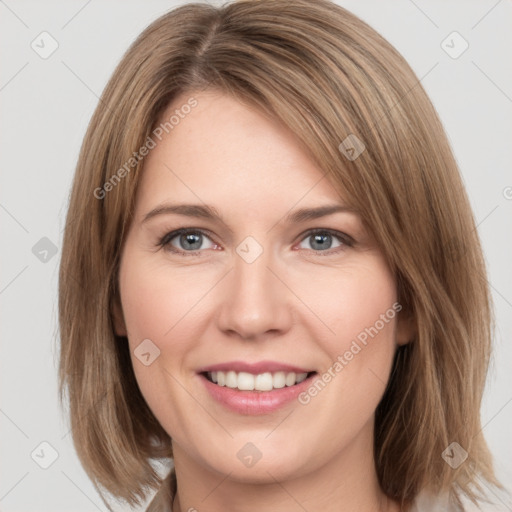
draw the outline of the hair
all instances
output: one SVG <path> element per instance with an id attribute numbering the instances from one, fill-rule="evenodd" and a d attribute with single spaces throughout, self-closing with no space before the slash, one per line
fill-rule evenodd
<path id="1" fill-rule="evenodd" d="M 143 172 L 144 158 L 133 158 L 135 151 L 147 144 L 168 105 L 179 96 L 209 89 L 219 90 L 285 124 L 347 202 L 357 210 L 394 272 L 403 317 L 414 321 L 415 338 L 397 350 L 388 386 L 375 414 L 374 458 L 380 485 L 387 496 L 407 505 L 423 490 L 449 491 L 460 505 L 462 497 L 475 502 L 485 496 L 483 481 L 498 486 L 480 423 L 480 407 L 489 364 L 493 322 L 485 267 L 476 227 L 458 167 L 438 115 L 418 79 L 403 57 L 376 31 L 347 10 L 327 0 L 242 0 L 216 7 L 198 2 L 176 8 L 151 23 L 128 49 L 107 84 L 91 120 L 80 151 L 69 202 L 59 275 L 59 317 L 61 348 L 59 374 L 59 394 L 61 405 L 67 391 L 73 443 L 85 470 L 103 499 L 101 488 L 132 505 L 140 504 L 148 492 L 163 486 L 152 508 L 161 511 L 176 489 L 175 474 L 162 479 L 151 462 L 172 457 L 171 440 L 146 403 L 136 382 L 126 338 L 114 335 L 113 306 L 119 304 L 118 269 L 124 241 L 132 219 L 137 188 Z M 468 454 L 468 459 L 455 470 L 443 460 L 441 453 L 455 440 Z M 364 150 L 356 159 L 348 158 L 340 145 L 349 135 L 364 143 Z"/>

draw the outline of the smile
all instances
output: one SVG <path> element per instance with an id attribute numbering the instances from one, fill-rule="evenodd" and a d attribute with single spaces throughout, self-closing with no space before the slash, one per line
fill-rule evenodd
<path id="1" fill-rule="evenodd" d="M 209 381 L 218 385 L 242 391 L 261 391 L 261 392 L 293 386 L 304 381 L 308 377 L 308 373 L 300 373 L 279 371 L 274 373 L 266 372 L 255 375 L 247 372 L 236 372 L 232 370 L 230 371 L 214 371 L 206 373 L 206 377 Z"/>
<path id="2" fill-rule="evenodd" d="M 318 373 L 304 368 L 273 361 L 263 361 L 255 363 L 250 363 L 239 361 L 231 361 L 198 369 L 197 374 L 210 399 L 231 412 L 244 415 L 263 415 L 275 412 L 288 405 L 299 405 L 297 399 L 298 395 L 310 386 Z"/>

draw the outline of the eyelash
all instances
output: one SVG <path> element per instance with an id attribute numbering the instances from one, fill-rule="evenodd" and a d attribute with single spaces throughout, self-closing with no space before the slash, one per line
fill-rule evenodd
<path id="1" fill-rule="evenodd" d="M 198 255 L 203 250 L 189 251 L 178 250 L 169 243 L 178 236 L 184 234 L 199 234 L 207 237 L 211 239 L 209 232 L 201 229 L 189 228 L 180 228 L 164 235 L 159 241 L 158 246 L 178 255 L 186 257 Z M 334 230 L 322 228 L 316 228 L 306 231 L 298 241 L 301 242 L 309 237 L 319 234 L 328 234 L 338 239 L 343 244 L 334 250 L 317 251 L 310 249 L 308 250 L 323 256 L 327 256 L 336 254 L 354 245 L 354 240 L 347 234 Z M 213 239 L 212 242 L 216 243 Z"/>

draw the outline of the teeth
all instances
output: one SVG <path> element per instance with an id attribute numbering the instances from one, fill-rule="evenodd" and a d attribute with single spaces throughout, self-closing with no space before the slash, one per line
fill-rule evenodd
<path id="1" fill-rule="evenodd" d="M 259 374 L 255 377 L 255 384 L 254 386 L 255 390 L 264 391 L 269 391 L 273 389 L 273 381 L 272 374 L 268 372 L 267 373 Z"/>
<path id="2" fill-rule="evenodd" d="M 237 383 L 238 385 L 238 389 L 243 390 L 254 390 L 255 386 L 255 381 L 254 376 L 248 373 L 244 372 L 240 372 L 238 375 Z"/>
<path id="3" fill-rule="evenodd" d="M 227 371 L 225 379 L 225 383 L 226 387 L 235 388 L 236 388 L 238 384 L 237 379 L 237 374 L 233 371 Z"/>
<path id="4" fill-rule="evenodd" d="M 285 372 L 276 372 L 273 376 L 273 387 L 276 388 L 281 388 L 285 387 L 286 381 L 286 376 Z"/>
<path id="5" fill-rule="evenodd" d="M 296 374 L 292 372 L 293 373 L 289 373 L 286 375 L 285 382 L 286 386 L 291 386 L 295 384 L 296 378 Z"/>
<path id="6" fill-rule="evenodd" d="M 261 374 L 255 375 L 246 372 L 222 371 L 208 372 L 209 378 L 220 386 L 224 386 L 245 391 L 269 391 L 273 389 L 278 389 L 295 385 L 303 381 L 307 378 L 308 373 L 298 373 L 292 372 L 286 373 L 282 371 L 273 373 L 267 372 Z"/>

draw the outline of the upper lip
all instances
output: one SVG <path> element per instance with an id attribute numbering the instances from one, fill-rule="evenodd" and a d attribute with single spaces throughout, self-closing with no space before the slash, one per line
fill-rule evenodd
<path id="1" fill-rule="evenodd" d="M 268 372 L 272 373 L 280 371 L 286 372 L 305 373 L 309 373 L 314 370 L 301 368 L 293 365 L 274 361 L 261 361 L 252 363 L 240 361 L 231 361 L 207 366 L 199 369 L 197 373 L 201 373 L 217 371 L 226 371 L 245 372 L 256 375 Z"/>

